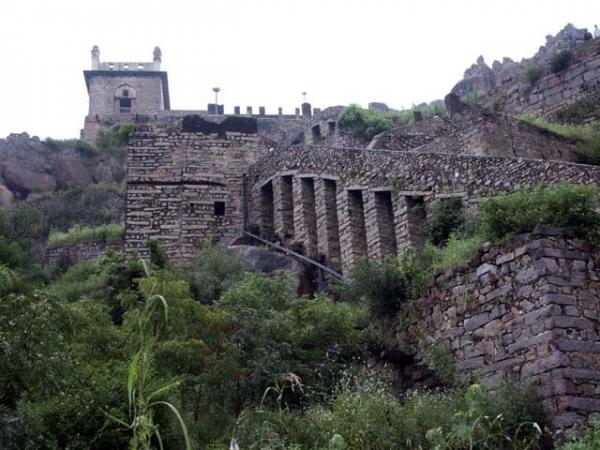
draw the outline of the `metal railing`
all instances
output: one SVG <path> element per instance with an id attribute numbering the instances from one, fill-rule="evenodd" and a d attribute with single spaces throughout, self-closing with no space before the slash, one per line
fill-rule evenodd
<path id="1" fill-rule="evenodd" d="M 291 250 L 276 243 L 267 240 L 245 230 L 243 232 L 244 235 L 252 238 L 266 245 L 287 255 L 297 259 L 311 265 L 328 274 L 334 278 L 346 284 L 348 283 L 342 275 L 334 270 L 312 259 Z"/>

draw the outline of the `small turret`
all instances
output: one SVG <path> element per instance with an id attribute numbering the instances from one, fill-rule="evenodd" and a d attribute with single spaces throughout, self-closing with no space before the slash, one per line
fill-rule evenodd
<path id="1" fill-rule="evenodd" d="M 153 58 L 154 70 L 159 71 L 161 63 L 162 53 L 159 47 L 157 45 L 154 49 L 153 54 Z"/>
<path id="2" fill-rule="evenodd" d="M 94 70 L 99 70 L 100 64 L 100 51 L 97 45 L 94 45 L 91 51 L 91 56 L 92 62 L 91 69 Z"/>

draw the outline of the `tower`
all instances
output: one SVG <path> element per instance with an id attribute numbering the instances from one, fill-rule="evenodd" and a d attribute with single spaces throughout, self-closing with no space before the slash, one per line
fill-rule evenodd
<path id="1" fill-rule="evenodd" d="M 162 55 L 160 48 L 155 46 L 152 62 L 100 62 L 100 51 L 98 46 L 93 46 L 91 53 L 91 69 L 83 71 L 89 98 L 89 108 L 82 133 L 82 139 L 92 142 L 99 130 L 105 127 L 125 122 L 132 122 L 141 115 L 155 115 L 161 111 L 170 109 L 168 82 L 167 72 L 160 70 Z"/>

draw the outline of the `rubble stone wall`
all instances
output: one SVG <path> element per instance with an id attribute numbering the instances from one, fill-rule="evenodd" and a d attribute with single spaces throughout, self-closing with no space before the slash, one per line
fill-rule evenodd
<path id="1" fill-rule="evenodd" d="M 416 300 L 409 324 L 404 318 L 397 326 L 397 342 L 413 343 L 421 356 L 435 343 L 453 354 L 458 374 L 480 373 L 483 383 L 496 387 L 504 375 L 537 385 L 545 410 L 556 428 L 568 428 L 587 415 L 600 412 L 600 268 L 597 250 L 567 232 L 546 227 L 541 227 L 532 234 L 520 236 L 512 242 L 499 247 L 485 246 L 472 260 L 433 279 L 420 299 Z"/>
<path id="2" fill-rule="evenodd" d="M 71 263 L 77 263 L 87 261 L 92 261 L 100 259 L 105 255 L 108 250 L 112 250 L 121 253 L 124 249 L 124 241 L 120 240 L 109 241 L 101 240 L 86 240 L 70 245 L 65 245 L 49 248 L 46 251 L 44 257 L 44 265 L 48 267 L 55 265 L 60 260 L 64 258 L 68 259 Z"/>

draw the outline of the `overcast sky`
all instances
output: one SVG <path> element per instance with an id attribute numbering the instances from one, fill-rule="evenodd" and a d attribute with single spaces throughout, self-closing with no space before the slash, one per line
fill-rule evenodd
<path id="1" fill-rule="evenodd" d="M 163 53 L 163 69 L 168 71 L 172 109 L 204 109 L 213 98 L 212 86 L 221 86 L 220 103 L 225 103 L 227 113 L 236 105 L 264 106 L 273 113 L 279 105 L 288 113 L 301 103 L 303 90 L 308 93 L 307 100 L 317 107 L 377 101 L 399 108 L 443 97 L 480 54 L 490 63 L 505 56 L 518 60 L 532 55 L 550 33 L 554 34 L 568 22 L 590 29 L 600 20 L 600 0 L 409 0 L 100 0 L 0 0 L 0 78 L 2 90 L 0 105 L 0 137 L 23 131 L 42 137 L 77 138 L 87 110 L 87 96 L 82 71 L 90 67 L 90 51 L 93 45 L 99 45 L 103 61 L 151 61 L 153 47 L 159 44 Z"/>

